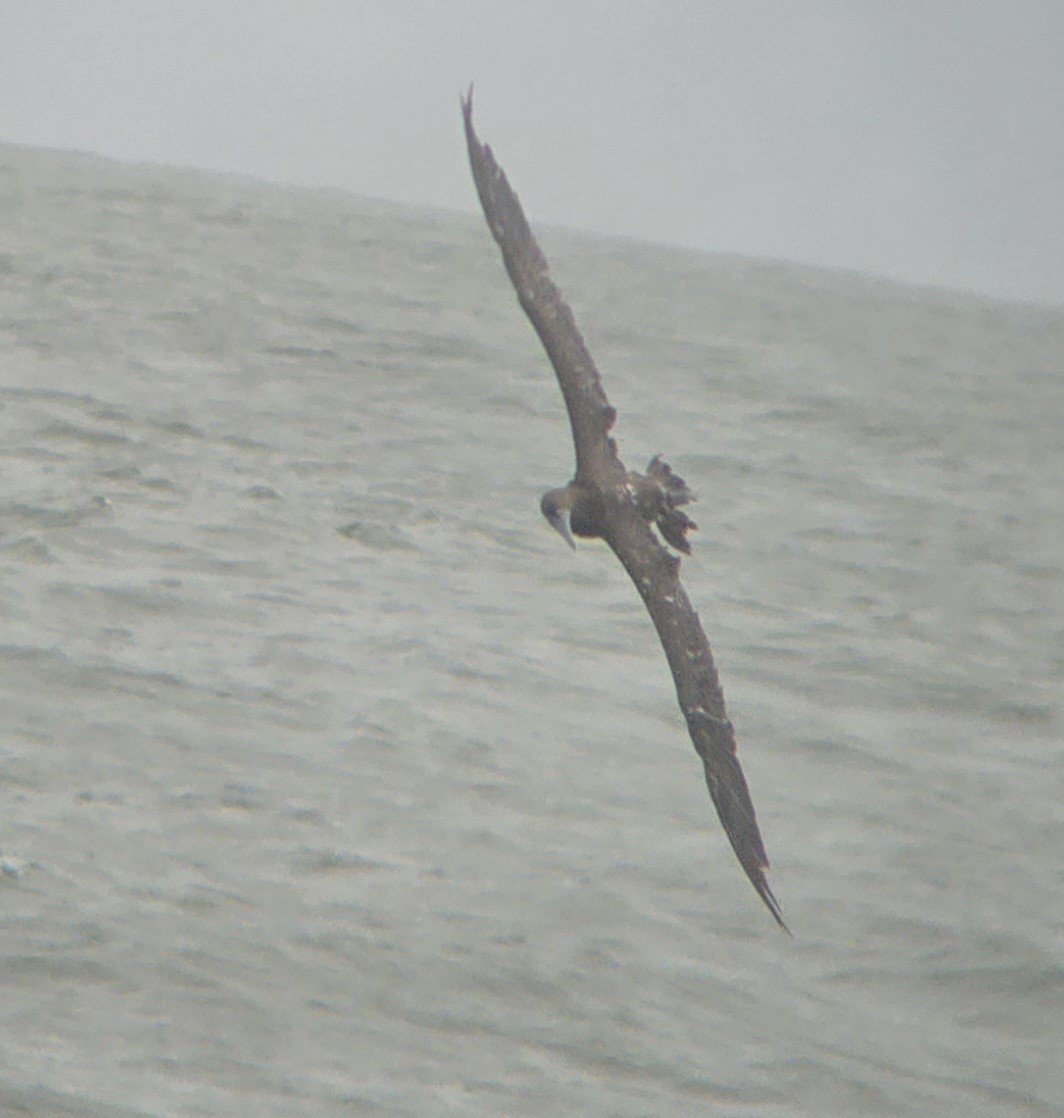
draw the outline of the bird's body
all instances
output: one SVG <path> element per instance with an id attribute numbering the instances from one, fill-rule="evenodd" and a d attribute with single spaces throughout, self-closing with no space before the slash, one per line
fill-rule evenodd
<path id="1" fill-rule="evenodd" d="M 644 521 L 655 524 L 668 543 L 686 554 L 690 554 L 690 546 L 685 533 L 698 527 L 680 508 L 695 499 L 685 482 L 657 455 L 650 462 L 645 475 L 633 471 L 626 473 L 626 489 L 634 500 L 637 511 Z M 606 539 L 606 510 L 602 495 L 597 486 L 575 479 L 566 486 L 549 491 L 542 497 L 541 510 L 550 524 L 575 548 L 572 536 Z"/>
<path id="2" fill-rule="evenodd" d="M 699 620 L 679 580 L 680 559 L 661 545 L 650 525 L 655 525 L 666 542 L 685 555 L 691 551 L 686 533 L 696 527 L 681 508 L 694 499 L 685 482 L 657 455 L 643 474 L 626 471 L 610 433 L 617 414 L 606 397 L 598 373 L 569 308 L 548 275 L 548 265 L 530 229 L 517 198 L 488 146 L 479 141 L 472 124 L 472 92 L 462 103 L 470 164 L 483 210 L 521 304 L 541 340 L 554 367 L 571 422 L 577 459 L 575 478 L 567 485 L 547 492 L 540 503 L 543 514 L 573 548 L 573 536 L 603 539 L 618 557 L 642 597 L 662 643 L 693 744 L 703 762 L 707 784 L 723 826 L 747 876 L 782 929 L 787 929 L 764 874 L 769 864 L 743 772 L 737 759 L 734 729 L 727 714 L 710 648 Z"/>

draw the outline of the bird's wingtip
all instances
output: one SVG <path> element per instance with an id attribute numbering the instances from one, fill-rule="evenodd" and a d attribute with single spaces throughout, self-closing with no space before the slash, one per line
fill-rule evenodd
<path id="1" fill-rule="evenodd" d="M 763 871 L 768 866 L 764 866 L 758 880 L 754 882 L 756 890 L 782 931 L 792 938 L 793 934 L 782 917 L 782 910 L 766 880 Z"/>

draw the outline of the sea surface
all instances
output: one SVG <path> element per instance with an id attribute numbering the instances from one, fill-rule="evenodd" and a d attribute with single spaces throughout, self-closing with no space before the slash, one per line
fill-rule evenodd
<path id="1" fill-rule="evenodd" d="M 543 229 L 542 240 L 617 406 L 620 451 L 633 469 L 661 450 L 698 493 L 696 547 L 682 574 L 713 645 L 772 865 L 771 882 L 794 936 L 781 934 L 743 876 L 716 821 L 651 624 L 618 562 L 595 541 L 570 552 L 539 516 L 539 494 L 571 476 L 573 451 L 559 391 L 481 219 L 183 170 L 119 165 L 89 156 L 0 145 L 0 1113 L 42 1116 L 810 1116 L 1043 1116 L 1064 1114 L 1064 312 L 861 277 Z"/>

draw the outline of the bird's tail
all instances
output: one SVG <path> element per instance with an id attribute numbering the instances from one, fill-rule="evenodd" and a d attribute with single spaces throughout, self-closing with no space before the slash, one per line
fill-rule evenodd
<path id="1" fill-rule="evenodd" d="M 655 522 L 663 538 L 673 547 L 685 554 L 690 554 L 692 548 L 686 538 L 687 531 L 697 530 L 697 525 L 679 507 L 695 501 L 695 496 L 682 477 L 675 473 L 659 454 L 653 457 L 647 466 L 647 477 L 655 483 L 664 498 L 658 506 Z"/>
<path id="2" fill-rule="evenodd" d="M 696 499 L 694 494 L 687 485 L 684 479 L 674 472 L 659 453 L 651 459 L 647 468 L 647 476 L 656 482 L 666 496 L 668 503 L 674 507 L 688 504 Z"/>

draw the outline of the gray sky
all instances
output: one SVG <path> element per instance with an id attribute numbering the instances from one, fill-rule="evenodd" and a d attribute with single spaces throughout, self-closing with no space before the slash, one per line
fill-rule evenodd
<path id="1" fill-rule="evenodd" d="M 81 0 L 0 0 L 0 140 L 97 152 L 115 157 L 232 170 L 290 183 L 338 186 L 358 193 L 474 211 L 475 201 L 461 138 L 458 93 L 475 80 L 478 128 L 506 167 L 534 222 L 553 223 L 696 247 L 837 266 L 1010 297 L 1064 303 L 1064 0 L 655 0 L 537 0 L 536 4 L 485 0 Z"/>

